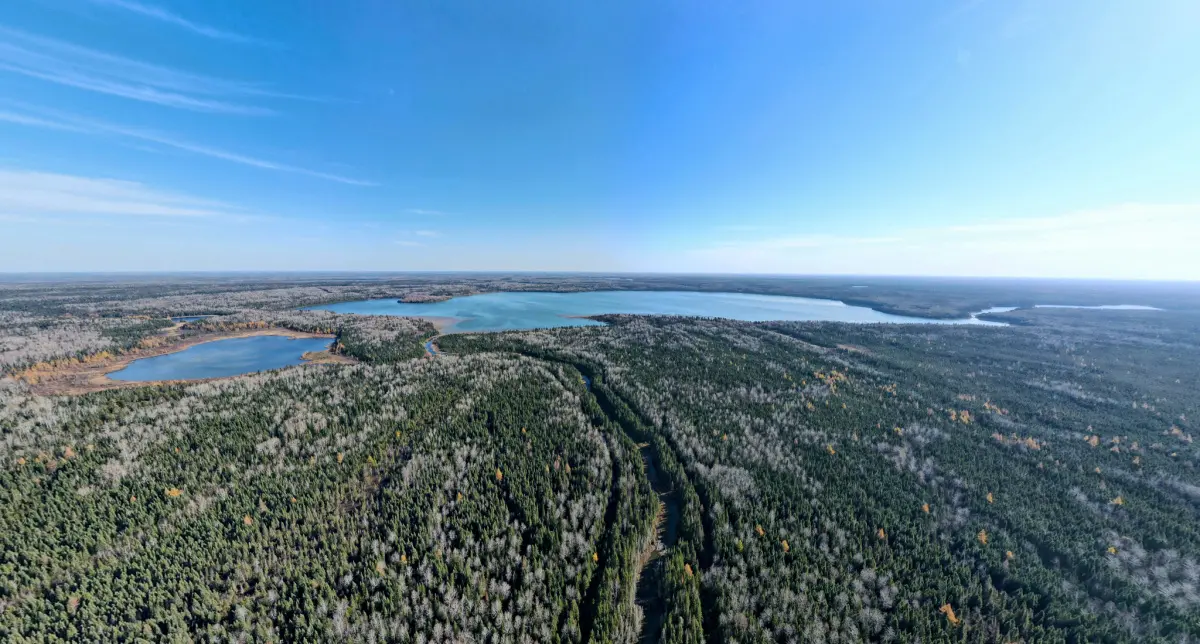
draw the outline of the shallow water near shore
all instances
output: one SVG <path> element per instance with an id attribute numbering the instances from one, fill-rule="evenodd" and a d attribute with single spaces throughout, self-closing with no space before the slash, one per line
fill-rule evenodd
<path id="1" fill-rule="evenodd" d="M 570 293 L 524 292 L 504 292 L 458 297 L 435 303 L 401 303 L 394 299 L 365 300 L 310 307 L 310 309 L 359 314 L 455 318 L 455 322 L 446 328 L 448 332 L 497 331 L 579 326 L 595 326 L 603 323 L 581 317 L 607 314 L 679 315 L 726 318 L 749 321 L 787 320 L 794 321 L 828 321 L 869 323 L 967 324 L 997 326 L 1005 325 L 977 319 L 940 320 L 887 314 L 865 307 L 848 305 L 839 301 L 796 297 L 717 292 L 591 291 Z"/>
<path id="2" fill-rule="evenodd" d="M 172 380 L 194 380 L 227 377 L 301 364 L 303 353 L 326 350 L 333 341 L 329 338 L 292 338 L 280 336 L 256 336 L 211 341 L 195 345 L 178 352 L 135 360 L 123 369 L 107 374 L 110 380 L 140 382 Z"/>

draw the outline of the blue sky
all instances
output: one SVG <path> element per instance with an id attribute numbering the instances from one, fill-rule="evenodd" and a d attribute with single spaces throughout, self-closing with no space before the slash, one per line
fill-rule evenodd
<path id="1" fill-rule="evenodd" d="M 980 275 L 1200 279 L 1200 5 L 1192 0 L 727 1 L 472 1 L 320 2 L 205 0 L 8 0 L 0 4 L 0 271 L 87 270 L 550 270 Z"/>

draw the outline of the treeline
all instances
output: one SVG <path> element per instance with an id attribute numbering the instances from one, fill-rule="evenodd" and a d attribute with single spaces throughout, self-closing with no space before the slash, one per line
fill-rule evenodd
<path id="1" fill-rule="evenodd" d="M 91 359 L 100 353 L 117 355 L 137 347 L 145 338 L 153 336 L 171 324 L 168 320 L 135 318 L 120 319 L 104 318 L 44 317 L 12 312 L 0 311 L 0 374 L 19 374 L 41 365 L 49 369 L 57 364 L 77 363 Z"/>
<path id="2" fill-rule="evenodd" d="M 15 375 L 29 381 L 62 367 L 105 360 L 134 350 L 172 344 L 197 335 L 278 328 L 337 336 L 335 351 L 364 361 L 380 363 L 400 361 L 424 356 L 423 342 L 437 333 L 433 325 L 424 320 L 386 316 L 341 315 L 325 311 L 285 311 L 245 310 L 233 314 L 208 316 L 181 324 L 177 330 L 171 319 L 136 316 L 121 318 L 92 317 L 82 318 L 67 317 L 47 318 L 0 312 L 0 373 Z"/>

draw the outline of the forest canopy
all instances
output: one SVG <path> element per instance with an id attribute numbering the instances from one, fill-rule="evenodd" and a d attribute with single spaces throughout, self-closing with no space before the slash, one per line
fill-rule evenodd
<path id="1" fill-rule="evenodd" d="M 300 310 L 320 302 L 367 297 L 435 298 L 490 288 L 582 288 L 606 282 L 493 277 L 365 281 L 8 284 L 0 292 L 0 430 L 0 637 L 6 641 L 841 642 L 1182 642 L 1200 639 L 1200 449 L 1194 442 L 1200 403 L 1200 315 L 1191 311 L 1100 311 L 1024 309 L 998 315 L 1009 327 L 751 322 L 674 317 L 602 316 L 607 325 L 520 332 L 440 335 L 429 321 Z M 25 376 L 259 327 L 325 334 L 352 364 L 313 364 L 207 382 L 126 387 L 77 395 L 45 395 Z M 921 304 L 912 285 L 885 296 L 933 311 L 962 296 L 952 289 Z M 779 282 L 772 290 L 839 286 Z M 433 358 L 422 345 L 433 337 L 440 352 Z"/>

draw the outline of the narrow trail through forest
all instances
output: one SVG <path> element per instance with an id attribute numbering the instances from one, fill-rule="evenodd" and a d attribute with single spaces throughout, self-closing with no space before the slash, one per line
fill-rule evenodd
<path id="1" fill-rule="evenodd" d="M 640 642 L 657 643 L 666 613 L 666 602 L 661 592 L 661 578 L 664 570 L 665 554 L 676 544 L 680 512 L 680 504 L 674 491 L 670 489 L 668 481 L 658 468 L 655 456 L 647 443 L 639 443 L 639 447 L 645 466 L 646 474 L 658 499 L 659 509 L 655 524 L 655 541 L 648 553 L 644 554 L 639 564 L 636 599 L 643 611 L 643 621 Z"/>
<path id="2" fill-rule="evenodd" d="M 659 507 L 654 526 L 654 539 L 648 549 L 640 556 L 638 564 L 635 600 L 643 612 L 642 629 L 638 642 L 656 644 L 666 616 L 666 598 L 662 596 L 662 579 L 668 554 L 677 543 L 682 511 L 679 491 L 672 488 L 668 477 L 661 471 L 656 454 L 649 443 L 642 441 L 637 428 L 626 426 L 612 408 L 612 402 L 602 395 L 597 395 L 593 387 L 593 379 L 578 365 L 541 356 L 528 355 L 527 357 L 563 365 L 579 371 L 586 389 L 594 398 L 606 418 L 621 429 L 628 438 L 637 445 L 644 464 L 644 472 L 657 498 Z M 425 340 L 424 347 L 429 357 L 436 358 L 446 353 L 433 345 L 441 333 Z M 608 534 L 612 527 L 616 499 L 613 497 L 606 515 L 604 532 Z M 598 570 L 587 595 L 594 596 L 595 586 L 601 576 Z M 585 634 L 591 632 L 590 618 L 583 629 Z M 615 484 L 613 494 L 617 492 Z"/>
<path id="3" fill-rule="evenodd" d="M 657 643 L 666 614 L 666 601 L 661 592 L 665 556 L 676 543 L 681 513 L 678 491 L 672 489 L 668 478 L 661 472 L 656 456 L 649 443 L 639 441 L 640 437 L 635 428 L 627 427 L 611 408 L 611 402 L 604 396 L 595 396 L 597 403 L 606 416 L 623 430 L 627 437 L 638 446 L 644 465 L 644 471 L 658 500 L 659 508 L 654 527 L 654 541 L 638 561 L 637 582 L 635 598 L 643 612 L 642 631 L 638 641 L 652 644 Z M 594 395 L 592 379 L 584 374 L 585 385 Z M 582 372 L 578 365 L 573 365 Z"/>

